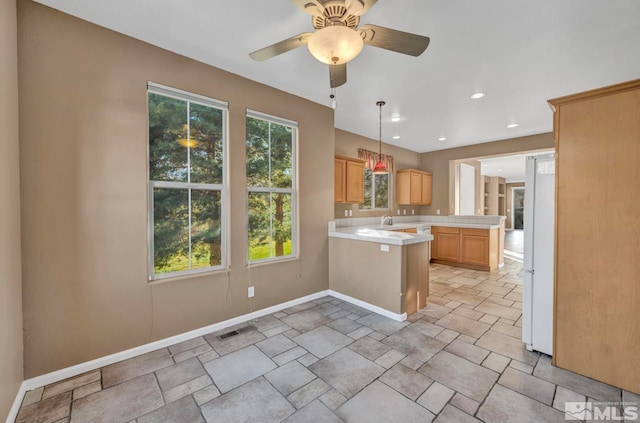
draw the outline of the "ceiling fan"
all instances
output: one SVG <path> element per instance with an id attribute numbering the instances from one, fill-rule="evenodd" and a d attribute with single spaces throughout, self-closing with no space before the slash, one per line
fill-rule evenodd
<path id="1" fill-rule="evenodd" d="M 347 79 L 346 64 L 360 53 L 365 44 L 413 56 L 419 56 L 428 46 L 430 39 L 424 36 L 368 24 L 358 27 L 361 16 L 369 10 L 378 0 L 292 0 L 292 2 L 306 13 L 312 16 L 312 24 L 316 31 L 312 33 L 308 32 L 302 33 L 251 53 L 249 56 L 256 61 L 263 61 L 307 44 L 310 53 L 320 61 L 329 65 L 330 75 L 330 87 L 334 88 L 344 84 Z"/>

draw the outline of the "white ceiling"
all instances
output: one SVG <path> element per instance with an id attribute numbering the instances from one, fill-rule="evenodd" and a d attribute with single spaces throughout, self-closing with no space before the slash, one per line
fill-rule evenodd
<path id="1" fill-rule="evenodd" d="M 552 153 L 554 150 L 547 150 L 521 154 L 479 159 L 481 163 L 481 175 L 504 177 L 507 183 L 516 182 L 525 182 L 525 167 L 526 157 L 535 155 Z"/>
<path id="2" fill-rule="evenodd" d="M 639 78 L 640 0 L 462 0 L 448 1 L 426 0 L 380 0 L 361 18 L 361 24 L 369 23 L 428 36 L 432 40 L 424 54 L 416 58 L 368 46 L 348 66 L 348 82 L 337 90 L 336 128 L 378 139 L 378 111 L 376 101 L 382 99 L 388 103 L 383 110 L 383 141 L 419 152 L 424 152 L 552 131 L 552 116 L 547 99 Z M 312 31 L 311 18 L 287 0 L 108 0 L 37 0 L 41 3 L 89 21 L 211 65 L 330 107 L 328 67 L 313 58 L 304 47 L 263 62 L 255 62 L 247 56 L 251 52 L 299 33 Z M 476 91 L 487 91 L 486 98 L 471 101 L 468 96 Z M 399 115 L 403 119 L 395 124 L 390 121 L 391 115 Z M 506 129 L 506 124 L 518 122 L 518 128 Z M 447 137 L 447 141 L 436 141 L 441 136 Z"/>

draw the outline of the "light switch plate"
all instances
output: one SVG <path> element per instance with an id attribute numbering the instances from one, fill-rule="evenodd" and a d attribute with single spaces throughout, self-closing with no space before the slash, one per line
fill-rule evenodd
<path id="1" fill-rule="evenodd" d="M 383 252 L 389 252 L 389 245 L 383 244 L 381 244 L 380 249 Z"/>
<path id="2" fill-rule="evenodd" d="M 250 298 L 254 297 L 254 287 L 248 287 L 248 298 Z"/>

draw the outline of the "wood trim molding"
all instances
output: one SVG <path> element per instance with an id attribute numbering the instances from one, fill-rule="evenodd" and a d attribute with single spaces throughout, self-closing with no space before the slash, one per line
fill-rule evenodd
<path id="1" fill-rule="evenodd" d="M 583 100 L 608 95 L 614 93 L 619 93 L 640 88 L 640 79 L 630 81 L 626 82 L 603 87 L 579 93 L 556 98 L 548 100 L 548 103 L 554 112 L 555 112 L 558 106 L 565 104 Z"/>

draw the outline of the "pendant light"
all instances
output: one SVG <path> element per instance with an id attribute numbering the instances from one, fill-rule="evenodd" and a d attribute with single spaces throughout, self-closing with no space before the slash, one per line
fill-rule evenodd
<path id="1" fill-rule="evenodd" d="M 378 160 L 375 164 L 374 168 L 372 172 L 374 174 L 388 174 L 389 172 L 385 164 L 382 160 L 381 148 L 382 146 L 382 129 L 381 131 L 382 123 L 382 106 L 386 105 L 385 101 L 379 101 L 375 103 L 379 107 L 380 111 L 379 120 L 379 153 Z"/>

